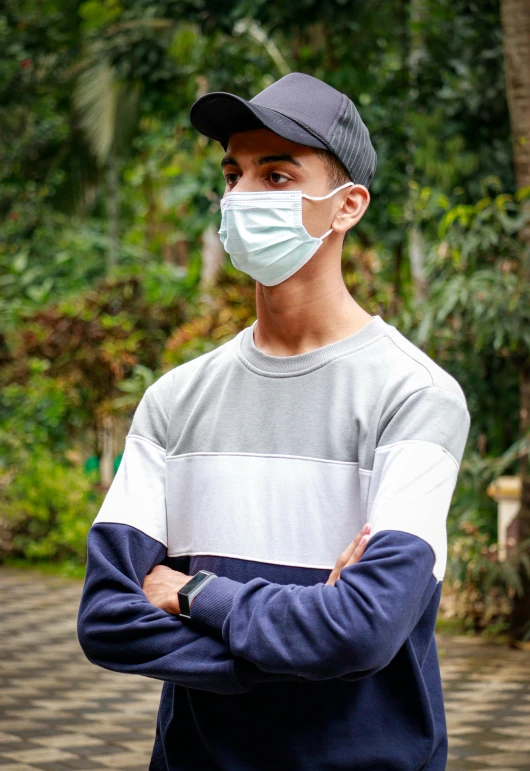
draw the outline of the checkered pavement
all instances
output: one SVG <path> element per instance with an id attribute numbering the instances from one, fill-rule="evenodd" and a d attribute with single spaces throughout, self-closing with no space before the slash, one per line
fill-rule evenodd
<path id="1" fill-rule="evenodd" d="M 156 716 L 162 683 L 148 678 L 111 672 L 91 664 L 84 655 L 77 640 L 76 621 L 82 581 L 46 575 L 34 570 L 0 567 L 0 771 L 58 771 L 123 769 L 127 771 L 147 771 L 155 734 Z M 444 686 L 450 750 L 447 771 L 530 771 L 530 652 L 485 643 L 472 638 L 438 635 L 437 641 Z"/>
<path id="2" fill-rule="evenodd" d="M 453 637 L 444 635 L 436 637 L 441 667 L 449 740 L 448 771 L 530 771 L 530 651 L 524 651 L 470 637 Z"/>

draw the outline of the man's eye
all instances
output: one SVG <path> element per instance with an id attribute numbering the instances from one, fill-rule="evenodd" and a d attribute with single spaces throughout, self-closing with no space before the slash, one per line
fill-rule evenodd
<path id="1" fill-rule="evenodd" d="M 289 178 L 284 175 L 280 174 L 281 173 L 272 172 L 269 176 L 270 176 L 270 178 L 273 183 L 277 184 L 290 181 Z"/>
<path id="2" fill-rule="evenodd" d="M 236 184 L 238 175 L 234 173 L 227 173 L 226 175 L 225 173 L 225 178 L 226 184 L 230 186 L 234 184 Z"/>

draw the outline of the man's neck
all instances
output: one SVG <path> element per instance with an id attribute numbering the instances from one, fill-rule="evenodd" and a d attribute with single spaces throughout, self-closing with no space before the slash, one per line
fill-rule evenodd
<path id="1" fill-rule="evenodd" d="M 273 287 L 267 287 L 257 282 L 256 287 L 257 322 L 254 332 L 254 341 L 257 348 L 267 354 L 274 356 L 290 356 L 304 353 L 319 348 L 350 336 L 368 324 L 373 317 L 367 312 L 352 298 L 339 273 L 339 277 L 321 276 L 317 282 L 285 282 Z"/>

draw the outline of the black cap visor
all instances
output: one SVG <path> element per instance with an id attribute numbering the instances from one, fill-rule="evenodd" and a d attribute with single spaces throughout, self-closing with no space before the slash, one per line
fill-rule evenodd
<path id="1" fill-rule="evenodd" d="M 285 139 L 307 146 L 324 149 L 329 149 L 325 143 L 296 122 L 273 109 L 253 104 L 235 95 L 224 92 L 212 92 L 198 99 L 191 108 L 190 115 L 190 122 L 198 132 L 220 142 L 226 151 L 229 137 L 233 133 L 266 127 Z"/>

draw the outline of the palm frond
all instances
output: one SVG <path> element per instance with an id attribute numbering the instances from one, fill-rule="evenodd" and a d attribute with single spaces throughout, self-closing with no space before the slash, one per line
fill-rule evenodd
<path id="1" fill-rule="evenodd" d="M 91 149 L 100 165 L 104 165 L 113 147 L 116 132 L 117 110 L 119 95 L 119 86 L 116 80 L 114 68 L 103 58 L 98 61 L 89 61 L 79 74 L 74 94 L 74 105 L 79 113 L 81 125 L 85 133 Z"/>

